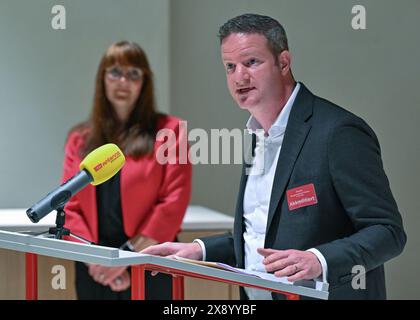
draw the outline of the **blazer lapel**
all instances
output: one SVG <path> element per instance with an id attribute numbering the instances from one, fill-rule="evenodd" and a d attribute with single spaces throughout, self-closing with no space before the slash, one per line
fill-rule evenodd
<path id="1" fill-rule="evenodd" d="M 266 233 L 268 232 L 279 202 L 283 195 L 288 181 L 297 158 L 311 128 L 310 122 L 308 121 L 312 114 L 313 102 L 314 95 L 302 84 L 293 106 L 289 118 L 277 165 L 272 188 L 269 209 Z"/>
<path id="2" fill-rule="evenodd" d="M 256 143 L 256 138 L 255 134 L 251 134 L 251 143 L 245 149 L 244 166 L 243 164 L 240 183 L 236 206 L 234 224 L 234 249 L 236 257 L 237 267 L 244 267 L 244 248 L 242 239 L 243 239 L 244 226 L 243 223 L 243 208 L 244 194 L 248 176 L 247 172 L 251 169 L 251 160 L 253 156 Z"/>

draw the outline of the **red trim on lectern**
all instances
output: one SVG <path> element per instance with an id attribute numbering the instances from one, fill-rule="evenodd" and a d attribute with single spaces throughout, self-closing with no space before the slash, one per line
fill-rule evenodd
<path id="1" fill-rule="evenodd" d="M 37 255 L 32 253 L 26 253 L 25 256 L 26 281 L 26 300 L 37 300 L 38 298 L 37 273 L 38 275 L 37 260 Z"/>
<path id="2" fill-rule="evenodd" d="M 134 300 L 145 300 L 145 265 L 132 265 L 131 268 L 131 299 Z"/>

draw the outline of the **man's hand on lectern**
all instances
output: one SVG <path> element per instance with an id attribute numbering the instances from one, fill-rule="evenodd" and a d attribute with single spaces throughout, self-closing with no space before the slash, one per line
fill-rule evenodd
<path id="1" fill-rule="evenodd" d="M 181 243 L 167 242 L 162 244 L 151 246 L 141 251 L 139 253 L 161 256 L 171 258 L 174 256 L 184 257 L 185 258 L 197 260 L 202 260 L 203 256 L 203 253 L 200 245 L 196 242 L 190 243 Z"/>
<path id="2" fill-rule="evenodd" d="M 304 279 L 315 279 L 322 275 L 322 267 L 316 255 L 310 251 L 288 250 L 281 250 L 258 248 L 258 253 L 264 257 L 263 262 L 267 272 L 272 273 L 278 277 L 288 277 L 288 281 L 292 282 Z"/>
<path id="3" fill-rule="evenodd" d="M 157 245 L 151 246 L 139 252 L 141 253 L 153 255 L 161 256 L 169 258 L 173 258 L 175 256 L 196 260 L 202 260 L 203 254 L 201 247 L 197 242 L 189 243 L 181 243 L 167 242 Z M 154 276 L 159 273 L 156 271 L 152 271 L 151 275 Z"/>

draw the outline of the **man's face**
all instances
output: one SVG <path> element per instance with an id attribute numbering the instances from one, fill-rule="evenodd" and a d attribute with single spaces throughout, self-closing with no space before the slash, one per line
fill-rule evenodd
<path id="1" fill-rule="evenodd" d="M 265 103 L 269 103 L 281 97 L 282 83 L 282 78 L 281 69 L 277 64 L 272 52 L 268 48 L 267 40 L 263 35 L 257 34 L 253 34 L 233 33 L 223 40 L 221 47 L 222 60 L 227 74 L 227 82 L 229 90 L 233 98 L 240 107 L 250 111 L 257 106 L 264 106 Z"/>

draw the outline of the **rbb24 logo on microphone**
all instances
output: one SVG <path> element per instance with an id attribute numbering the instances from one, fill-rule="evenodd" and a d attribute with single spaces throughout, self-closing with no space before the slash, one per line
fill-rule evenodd
<path id="1" fill-rule="evenodd" d="M 98 164 L 94 167 L 95 172 L 97 172 L 107 165 L 108 164 L 113 162 L 121 156 L 121 154 L 118 150 L 117 152 L 112 155 L 113 156 L 108 157 L 105 161 Z"/>

